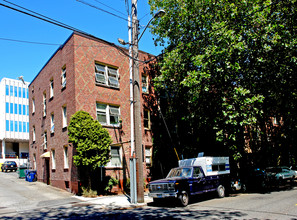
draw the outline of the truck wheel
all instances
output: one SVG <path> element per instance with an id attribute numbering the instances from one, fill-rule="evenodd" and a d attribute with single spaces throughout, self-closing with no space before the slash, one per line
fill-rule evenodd
<path id="1" fill-rule="evenodd" d="M 219 185 L 217 189 L 218 197 L 221 198 L 225 197 L 225 190 L 224 186 L 220 185 Z"/>
<path id="2" fill-rule="evenodd" d="M 179 200 L 181 205 L 184 207 L 188 205 L 189 201 L 189 196 L 187 192 L 183 191 L 178 197 Z"/>

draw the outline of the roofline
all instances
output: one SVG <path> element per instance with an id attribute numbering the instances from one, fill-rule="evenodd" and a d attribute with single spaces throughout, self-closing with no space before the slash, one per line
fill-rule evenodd
<path id="1" fill-rule="evenodd" d="M 92 35 L 80 32 L 78 32 L 74 31 L 66 40 L 63 44 L 58 47 L 58 48 L 48 60 L 43 66 L 36 76 L 33 79 L 28 86 L 29 87 L 34 81 L 41 72 L 50 61 L 56 54 L 56 53 L 64 47 L 72 37 L 72 36 L 77 35 L 93 40 L 99 42 L 110 45 L 112 47 L 119 48 L 123 50 L 130 51 L 126 48 L 122 47 L 110 42 L 104 40 L 100 38 L 98 38 Z M 138 51 L 144 53 L 152 56 L 155 56 L 151 54 L 140 50 Z"/>

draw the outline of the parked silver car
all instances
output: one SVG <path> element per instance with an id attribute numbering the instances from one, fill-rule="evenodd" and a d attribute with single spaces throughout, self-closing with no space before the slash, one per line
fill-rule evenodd
<path id="1" fill-rule="evenodd" d="M 280 167 L 270 167 L 266 169 L 267 174 L 271 182 L 273 182 L 277 184 L 277 185 L 281 185 L 286 183 L 289 182 L 292 184 L 294 183 L 295 176 L 295 172 L 288 167 L 282 166 Z"/>

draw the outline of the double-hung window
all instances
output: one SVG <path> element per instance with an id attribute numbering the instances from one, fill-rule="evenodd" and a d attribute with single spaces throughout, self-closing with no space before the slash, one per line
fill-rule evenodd
<path id="1" fill-rule="evenodd" d="M 64 169 L 68 169 L 69 167 L 68 152 L 68 148 L 66 145 L 64 148 Z"/>
<path id="2" fill-rule="evenodd" d="M 50 98 L 53 98 L 54 94 L 54 82 L 52 78 L 50 81 Z"/>
<path id="3" fill-rule="evenodd" d="M 114 106 L 100 103 L 96 103 L 97 120 L 103 125 L 108 125 L 119 126 L 120 124 L 120 109 L 118 106 Z"/>
<path id="4" fill-rule="evenodd" d="M 62 89 L 66 87 L 66 67 L 64 67 L 62 68 L 61 81 Z"/>
<path id="5" fill-rule="evenodd" d="M 44 137 L 44 144 L 43 142 L 44 148 L 45 149 L 47 149 L 47 132 L 44 132 L 43 139 Z"/>
<path id="6" fill-rule="evenodd" d="M 150 111 L 148 110 L 144 110 L 144 118 L 143 116 L 144 124 L 144 128 L 150 130 L 151 128 L 150 113 Z"/>
<path id="7" fill-rule="evenodd" d="M 99 64 L 95 63 L 95 79 L 96 83 L 97 83 L 105 85 L 112 87 L 118 88 L 119 87 L 119 83 L 118 70 L 115 68 Z"/>
<path id="8" fill-rule="evenodd" d="M 55 149 L 52 149 L 52 155 L 51 153 L 52 159 L 52 169 L 56 169 L 56 162 Z"/>
<path id="9" fill-rule="evenodd" d="M 68 127 L 67 126 L 67 108 L 68 107 L 64 106 L 62 108 L 62 128 Z"/>
<path id="10" fill-rule="evenodd" d="M 51 116 L 51 127 L 50 132 L 53 133 L 54 133 L 54 113 L 52 113 Z"/>
<path id="11" fill-rule="evenodd" d="M 146 75 L 142 75 L 142 92 L 144 93 L 148 93 L 148 77 Z"/>
<path id="12" fill-rule="evenodd" d="M 47 116 L 46 115 L 46 93 L 44 93 L 43 96 L 43 117 Z M 24 113 L 23 112 L 23 114 L 24 114 Z"/>
<path id="13" fill-rule="evenodd" d="M 120 167 L 122 166 L 121 161 L 120 147 L 118 146 L 111 146 L 111 150 L 110 152 L 111 156 L 110 163 L 108 165 L 111 167 Z"/>

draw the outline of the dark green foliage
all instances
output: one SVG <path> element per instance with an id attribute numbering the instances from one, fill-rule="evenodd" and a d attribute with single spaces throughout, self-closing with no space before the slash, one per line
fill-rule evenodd
<path id="1" fill-rule="evenodd" d="M 82 111 L 77 111 L 71 118 L 70 124 L 68 128 L 69 141 L 75 147 L 76 153 L 73 157 L 73 162 L 75 166 L 77 166 L 80 174 L 81 180 L 86 187 L 91 187 L 91 177 L 101 166 L 105 166 L 110 160 L 110 145 L 112 142 L 111 138 L 107 130 L 102 127 L 100 123 L 92 118 L 89 113 Z"/>
<path id="2" fill-rule="evenodd" d="M 296 0 L 273 1 L 269 0 L 262 1 L 246 0 L 231 1 L 195 0 L 148 0 L 152 11 L 156 11 L 161 8 L 166 11 L 166 15 L 160 19 L 154 20 L 152 32 L 157 35 L 156 42 L 166 46 L 163 56 L 160 60 L 160 75 L 155 78 L 155 87 L 159 93 L 161 100 L 161 107 L 179 153 L 188 158 L 197 156 L 198 152 L 204 151 L 209 155 L 230 155 L 237 161 L 254 160 L 255 163 L 260 162 L 264 165 L 280 163 L 292 163 L 296 153 L 297 119 L 296 115 L 297 99 L 297 4 Z M 269 120 L 275 116 L 279 116 L 285 122 L 281 128 L 275 130 Z M 249 157 L 246 150 L 247 145 L 252 150 L 253 156 Z M 157 147 L 162 148 L 161 144 L 156 143 Z M 161 134 L 165 137 L 166 133 Z"/>

